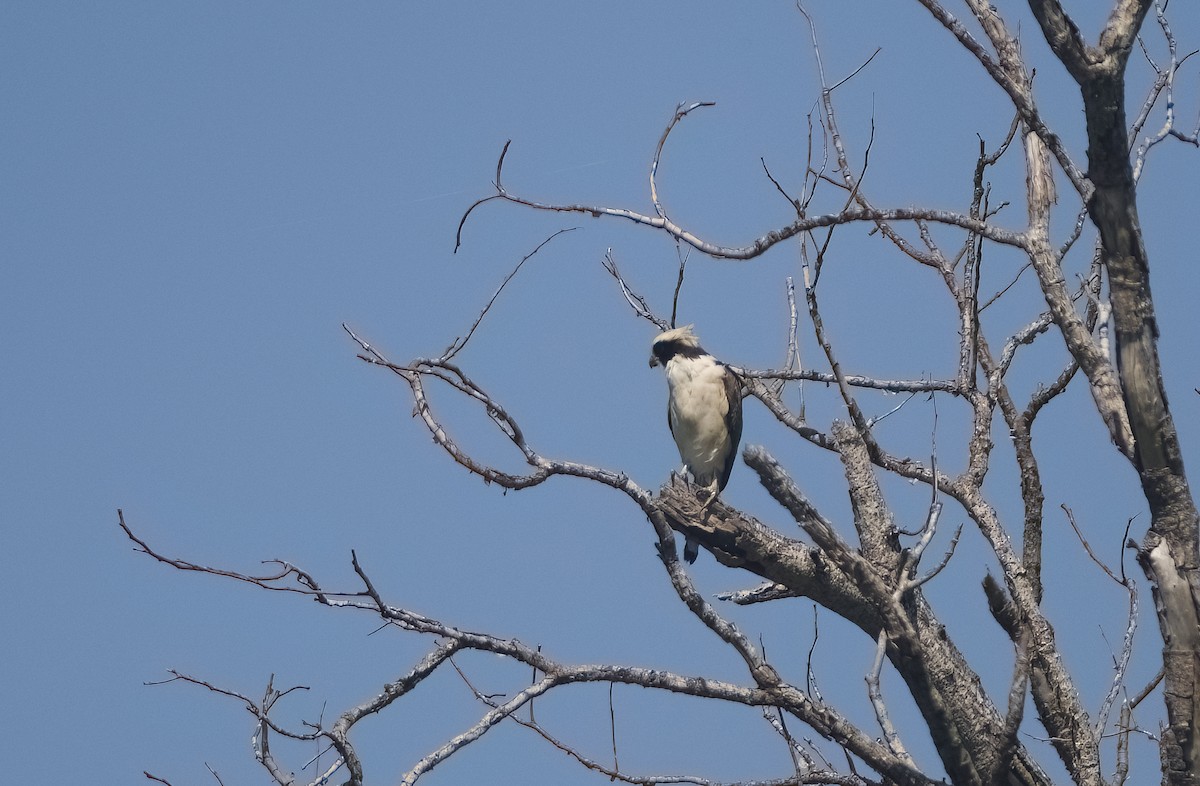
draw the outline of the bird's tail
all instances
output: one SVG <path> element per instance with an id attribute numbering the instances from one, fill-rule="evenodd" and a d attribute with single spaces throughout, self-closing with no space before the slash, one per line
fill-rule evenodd
<path id="1" fill-rule="evenodd" d="M 687 537 L 685 542 L 684 553 L 683 552 L 684 560 L 688 563 L 694 563 L 698 556 L 699 542 L 691 537 Z"/>

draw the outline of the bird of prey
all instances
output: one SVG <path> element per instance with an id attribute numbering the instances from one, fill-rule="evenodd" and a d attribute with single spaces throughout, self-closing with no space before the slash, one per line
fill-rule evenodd
<path id="1" fill-rule="evenodd" d="M 649 363 L 650 367 L 664 365 L 669 387 L 668 424 L 684 464 L 696 484 L 707 488 L 709 495 L 701 511 L 706 511 L 726 485 L 730 476 L 742 430 L 742 407 L 741 382 L 734 372 L 702 348 L 690 325 L 663 332 L 654 339 Z M 689 537 L 685 543 L 684 557 L 687 562 L 694 562 L 698 553 L 698 543 Z"/>

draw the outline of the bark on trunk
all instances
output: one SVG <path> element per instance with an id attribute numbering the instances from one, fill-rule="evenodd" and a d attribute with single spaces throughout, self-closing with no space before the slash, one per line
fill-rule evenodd
<path id="1" fill-rule="evenodd" d="M 1121 68 L 1117 73 L 1095 74 L 1082 85 L 1089 136 L 1089 177 L 1096 188 L 1088 210 L 1100 233 L 1103 257 L 1109 276 L 1119 378 L 1134 440 L 1133 460 L 1151 513 L 1151 525 L 1138 560 L 1152 583 L 1163 641 L 1164 689 L 1169 728 L 1161 747 L 1165 783 L 1175 786 L 1196 786 L 1200 781 L 1200 748 L 1196 731 L 1200 718 L 1200 575 L 1197 571 L 1200 551 L 1197 511 L 1187 481 L 1177 435 L 1164 390 L 1157 344 L 1158 333 L 1149 281 L 1149 266 L 1139 223 L 1123 106 L 1124 82 Z"/>

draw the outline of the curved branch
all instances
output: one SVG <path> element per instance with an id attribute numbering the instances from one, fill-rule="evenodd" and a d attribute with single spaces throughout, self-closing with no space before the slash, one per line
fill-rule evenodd
<path id="1" fill-rule="evenodd" d="M 652 162 L 649 175 L 649 186 L 651 199 L 657 215 L 666 221 L 666 214 L 661 204 L 657 189 L 656 176 L 663 149 L 668 138 L 675 125 L 690 113 L 699 108 L 715 106 L 715 102 L 709 101 L 702 101 L 686 105 L 682 103 L 677 106 L 674 115 L 663 132 L 657 145 Z"/>
<path id="2" fill-rule="evenodd" d="M 496 193 L 474 202 L 462 216 L 456 236 L 456 251 L 461 243 L 462 230 L 468 217 L 477 207 L 497 199 L 539 210 L 621 218 L 667 232 L 670 236 L 716 259 L 749 260 L 759 256 L 778 243 L 810 230 L 852 223 L 894 221 L 926 221 L 958 227 L 1005 245 L 1024 248 L 1024 236 L 1020 233 L 1000 228 L 979 219 L 946 210 L 907 208 L 880 209 L 848 207 L 837 213 L 811 217 L 799 217 L 791 224 L 763 235 L 747 246 L 724 246 L 706 241 L 667 218 L 657 199 L 657 189 L 652 180 L 652 193 L 657 214 L 652 216 L 627 209 L 596 205 L 543 203 L 511 194 L 504 188 L 500 179 L 504 158 L 508 150 L 507 142 L 497 165 Z M 678 119 L 699 106 L 709 105 L 702 103 L 692 105 L 674 118 L 668 132 Z"/>
<path id="3" fill-rule="evenodd" d="M 850 207 L 840 212 L 798 219 L 790 224 L 761 236 L 747 246 L 725 246 L 709 242 L 665 218 L 642 214 L 632 210 L 595 205 L 542 203 L 505 193 L 494 195 L 487 200 L 500 199 L 537 210 L 586 214 L 594 217 L 607 216 L 620 218 L 664 231 L 674 238 L 714 258 L 744 261 L 760 256 L 776 244 L 814 229 L 856 223 L 877 223 L 883 221 L 914 221 L 923 220 L 960 228 L 976 233 L 998 243 L 1020 248 L 1024 247 L 1024 235 L 952 211 L 922 208 L 867 209 Z"/>

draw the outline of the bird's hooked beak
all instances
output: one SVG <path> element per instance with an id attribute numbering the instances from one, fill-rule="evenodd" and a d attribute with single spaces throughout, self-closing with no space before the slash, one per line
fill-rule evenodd
<path id="1" fill-rule="evenodd" d="M 649 367 L 652 368 L 656 367 L 660 365 L 660 361 L 656 355 L 652 353 L 649 359 Z"/>

